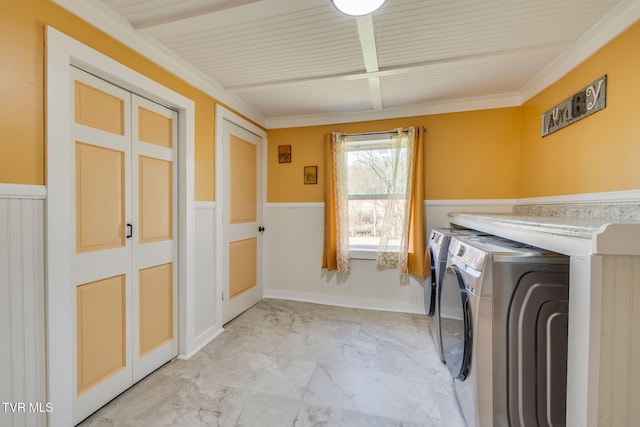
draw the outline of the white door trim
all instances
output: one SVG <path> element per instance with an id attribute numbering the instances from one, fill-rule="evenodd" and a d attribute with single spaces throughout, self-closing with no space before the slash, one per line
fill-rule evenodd
<path id="1" fill-rule="evenodd" d="M 223 124 L 225 120 L 234 124 L 252 133 L 261 138 L 263 143 L 262 152 L 262 174 L 261 178 L 262 192 L 262 199 L 259 203 L 261 208 L 264 209 L 266 199 L 267 181 L 266 176 L 268 143 L 267 142 L 267 133 L 261 128 L 253 124 L 219 104 L 216 107 L 215 118 L 216 130 L 215 134 L 216 146 L 215 172 L 216 213 L 215 227 L 216 233 L 215 251 L 216 269 L 215 275 L 216 283 L 216 324 L 222 327 L 223 323 L 222 299 L 222 295 L 224 287 L 223 282 L 223 272 L 222 265 L 224 245 L 222 232 L 223 228 L 222 215 L 225 209 L 224 202 L 222 199 L 224 180 L 224 170 L 226 169 L 223 163 L 224 159 L 222 146 L 223 140 Z M 264 269 L 262 265 L 258 270 L 262 272 L 264 280 Z"/>
<path id="2" fill-rule="evenodd" d="M 47 395 L 54 409 L 49 415 L 49 426 L 72 426 L 73 361 L 75 357 L 72 352 L 75 333 L 72 329 L 72 317 L 75 312 L 71 306 L 70 256 L 74 244 L 70 238 L 73 225 L 67 214 L 73 193 L 71 176 L 74 172 L 71 166 L 73 145 L 71 141 L 71 116 L 72 110 L 70 66 L 76 66 L 123 88 L 178 111 L 178 219 L 179 248 L 178 263 L 178 287 L 179 301 L 178 314 L 179 352 L 183 355 L 191 353 L 194 339 L 195 228 L 194 215 L 194 160 L 195 106 L 194 102 L 51 27 L 46 27 L 46 74 L 47 194 L 45 225 L 47 337 Z"/>

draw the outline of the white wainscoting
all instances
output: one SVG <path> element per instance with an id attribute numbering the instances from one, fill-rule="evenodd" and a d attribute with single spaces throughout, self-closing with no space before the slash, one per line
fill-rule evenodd
<path id="1" fill-rule="evenodd" d="M 511 213 L 517 201 L 514 199 L 480 199 L 476 200 L 429 200 L 425 201 L 426 233 L 433 228 L 437 228 L 448 227 L 450 223 L 448 215 L 449 212 L 464 212 L 487 213 Z"/>
<path id="2" fill-rule="evenodd" d="M 352 259 L 350 273 L 346 275 L 321 270 L 324 221 L 323 203 L 271 203 L 266 206 L 265 214 L 267 230 L 265 234 L 265 297 L 291 299 L 319 303 L 354 307 L 420 313 L 425 313 L 422 281 L 410 276 L 402 280 L 396 271 L 377 268 L 374 260 Z M 489 201 L 483 200 L 461 201 L 459 200 L 426 202 L 426 232 L 433 227 L 446 227 L 449 223 L 447 215 L 449 211 L 510 212 L 516 202 L 511 200 Z"/>
<path id="3" fill-rule="evenodd" d="M 609 427 L 629 427 L 638 425 L 637 411 L 640 398 L 640 256 L 604 256 L 602 266 L 602 300 L 600 356 L 598 426 Z"/>
<path id="4" fill-rule="evenodd" d="M 194 342 L 189 345 L 193 349 L 185 358 L 191 357 L 215 337 L 222 332 L 222 325 L 217 322 L 217 311 L 219 307 L 216 297 L 215 268 L 215 233 L 216 207 L 215 202 L 195 202 L 195 295 L 194 306 L 195 310 L 194 317 Z"/>
<path id="5" fill-rule="evenodd" d="M 0 426 L 45 426 L 47 420 L 46 393 L 45 348 L 43 246 L 43 220 L 45 189 L 40 186 L 27 186 L 3 184 L 0 188 L 0 344 L 0 403 L 25 404 L 23 409 L 13 411 L 5 405 L 0 406 Z"/>
<path id="6" fill-rule="evenodd" d="M 264 297 L 280 298 L 343 306 L 424 313 L 423 290 L 420 282 L 414 278 L 410 278 L 406 283 L 401 283 L 398 272 L 393 270 L 377 270 L 375 261 L 353 259 L 351 263 L 351 272 L 347 275 L 321 270 L 324 230 L 324 208 L 322 203 L 313 203 L 281 204 L 271 203 L 265 210 L 265 223 L 266 231 L 264 235 L 265 273 Z"/>

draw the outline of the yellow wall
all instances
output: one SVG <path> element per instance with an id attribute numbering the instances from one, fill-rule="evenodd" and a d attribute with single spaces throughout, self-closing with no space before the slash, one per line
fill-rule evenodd
<path id="1" fill-rule="evenodd" d="M 23 0 L 19 1 L 1 1 L 0 9 L 0 183 L 45 184 L 44 89 L 45 25 L 50 25 L 89 46 L 193 100 L 196 106 L 195 155 L 195 199 L 205 201 L 214 200 L 214 124 L 215 100 L 181 80 L 47 0 Z"/>
<path id="2" fill-rule="evenodd" d="M 390 120 L 298 128 L 269 130 L 268 202 L 301 202 L 322 200 L 323 144 L 325 134 L 332 131 L 355 132 L 386 130 L 400 126 L 423 125 L 428 128 L 426 144 L 426 199 L 448 199 L 521 198 L 624 190 L 640 188 L 640 108 L 636 107 L 640 99 L 640 23 L 636 23 L 561 79 L 525 103 L 522 107 L 427 116 Z M 608 74 L 607 93 L 607 108 L 544 138 L 540 137 L 542 114 L 604 74 Z M 302 168 L 306 165 L 319 165 L 319 184 L 312 186 L 302 184 Z M 292 164 L 277 164 L 277 145 L 292 145 Z"/>
<path id="3" fill-rule="evenodd" d="M 386 130 L 399 126 L 422 125 L 428 128 L 426 144 L 426 199 L 500 198 L 529 197 L 632 189 L 640 187 L 640 131 L 636 102 L 640 97 L 640 56 L 636 53 L 640 42 L 640 23 L 637 23 L 563 78 L 527 102 L 521 107 L 324 126 L 269 130 L 268 202 L 323 201 L 323 155 L 322 146 L 325 134 L 332 131 L 355 132 Z M 148 60 L 47 0 L 23 0 L 18 2 L 2 1 L 0 7 L 0 183 L 45 184 L 44 87 L 44 26 L 50 25 L 193 100 L 196 106 L 195 163 L 196 200 L 214 200 L 214 114 L 216 101 Z M 542 139 L 539 135 L 541 114 L 603 74 L 608 74 L 607 109 Z M 302 170 L 307 165 L 319 165 L 319 184 L 303 185 Z M 277 145 L 292 145 L 293 163 L 277 164 Z"/>
<path id="4" fill-rule="evenodd" d="M 518 190 L 518 197 L 532 197 L 622 190 L 640 188 L 640 90 L 640 22 L 630 28 L 557 82 L 524 104 L 522 108 L 522 127 Z M 554 133 L 544 138 L 540 138 L 541 120 L 542 114 L 604 74 L 608 74 L 607 91 L 607 105 L 605 109 Z"/>
<path id="5" fill-rule="evenodd" d="M 318 202 L 323 200 L 323 178 L 324 168 L 323 147 L 325 135 L 333 131 L 352 133 L 388 130 L 398 127 L 423 126 L 427 128 L 425 151 L 426 158 L 425 185 L 427 199 L 487 199 L 516 197 L 517 167 L 519 155 L 520 108 L 497 109 L 343 124 L 268 130 L 269 147 L 268 160 L 268 202 Z M 303 166 L 318 166 L 318 185 L 303 185 Z M 277 149 L 278 145 L 292 145 L 292 162 L 278 164 Z"/>

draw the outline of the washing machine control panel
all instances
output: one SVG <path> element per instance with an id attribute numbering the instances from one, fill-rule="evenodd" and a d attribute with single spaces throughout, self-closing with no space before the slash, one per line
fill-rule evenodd
<path id="1" fill-rule="evenodd" d="M 463 242 L 454 237 L 451 241 L 449 248 L 450 257 L 451 255 L 459 259 L 467 266 L 475 270 L 481 271 L 485 263 L 487 257 L 487 253 L 480 250 Z"/>

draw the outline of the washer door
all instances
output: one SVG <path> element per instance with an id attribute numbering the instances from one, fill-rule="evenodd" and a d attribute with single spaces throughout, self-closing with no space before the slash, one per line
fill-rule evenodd
<path id="1" fill-rule="evenodd" d="M 471 312 L 467 292 L 463 278 L 458 267 L 454 265 L 447 268 L 444 273 L 442 284 L 440 319 L 443 350 L 446 364 L 452 377 L 459 380 L 465 380 L 470 371 L 472 344 L 472 337 Z"/>
<path id="2" fill-rule="evenodd" d="M 430 263 L 430 279 L 429 283 L 424 283 L 425 301 L 425 307 L 427 311 L 427 316 L 432 316 L 434 315 L 436 300 L 436 271 L 433 252 L 433 248 L 429 247 L 428 252 Z"/>

